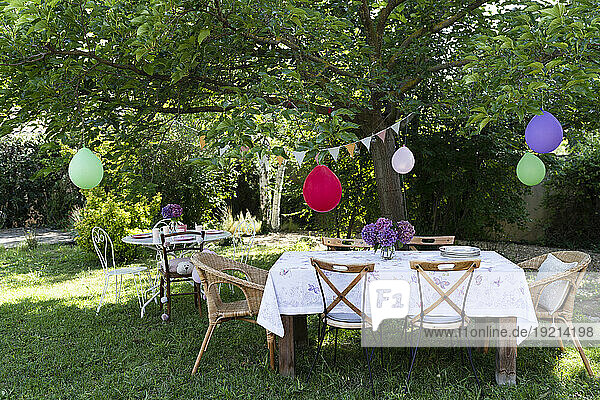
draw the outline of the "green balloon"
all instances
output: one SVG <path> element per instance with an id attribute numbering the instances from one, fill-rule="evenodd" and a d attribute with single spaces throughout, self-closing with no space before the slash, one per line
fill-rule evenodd
<path id="1" fill-rule="evenodd" d="M 75 154 L 70 162 L 68 170 L 69 176 L 72 182 L 78 187 L 82 189 L 91 189 L 97 186 L 102 181 L 104 169 L 100 160 L 90 149 L 83 147 Z"/>
<path id="2" fill-rule="evenodd" d="M 539 184 L 544 178 L 546 173 L 546 169 L 544 163 L 535 155 L 531 153 L 525 153 L 518 163 L 516 168 L 516 172 L 519 180 L 526 185 L 533 186 Z"/>

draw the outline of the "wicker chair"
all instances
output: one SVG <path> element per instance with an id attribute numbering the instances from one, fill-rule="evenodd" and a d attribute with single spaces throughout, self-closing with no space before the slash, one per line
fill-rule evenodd
<path id="1" fill-rule="evenodd" d="M 576 292 L 582 281 L 587 267 L 591 261 L 591 257 L 585 253 L 577 251 L 560 251 L 551 253 L 562 262 L 578 262 L 576 266 L 564 272 L 553 275 L 545 279 L 535 281 L 529 284 L 529 286 L 534 306 L 536 310 L 536 315 L 539 320 L 550 320 L 557 319 L 562 321 L 574 332 L 572 320 Z M 561 305 L 552 313 L 538 306 L 543 289 L 552 283 L 559 281 L 564 281 L 568 282 L 568 293 Z M 517 264 L 523 268 L 537 271 L 549 254 L 545 254 Z M 572 340 L 581 357 L 585 367 L 590 377 L 595 377 L 589 362 L 578 339 L 577 335 L 573 335 Z M 558 339 L 560 347 L 565 350 L 560 336 Z"/>
<path id="2" fill-rule="evenodd" d="M 256 323 L 252 318 L 258 314 L 268 273 L 267 271 L 257 268 L 214 254 L 197 252 L 191 259 L 196 268 L 201 279 L 206 297 L 208 312 L 209 325 L 196 361 L 192 371 L 192 376 L 196 373 L 202 356 L 206 349 L 216 326 L 226 321 L 236 319 Z M 243 293 L 246 299 L 238 301 L 223 302 L 221 298 L 219 288 L 221 284 L 228 284 L 238 287 Z M 275 338 L 273 333 L 266 331 L 269 353 L 270 368 L 274 369 Z M 226 273 L 231 272 L 244 275 L 245 279 Z"/>

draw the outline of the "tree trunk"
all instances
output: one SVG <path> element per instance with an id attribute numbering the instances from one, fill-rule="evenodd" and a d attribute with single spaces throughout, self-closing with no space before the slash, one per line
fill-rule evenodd
<path id="1" fill-rule="evenodd" d="M 283 186 L 283 181 L 285 173 L 285 160 L 277 168 L 274 187 L 273 191 L 271 213 L 270 224 L 272 229 L 276 231 L 280 229 L 281 224 L 280 217 L 280 213 L 281 197 Z"/>
<path id="2" fill-rule="evenodd" d="M 378 192 L 381 216 L 397 221 L 405 219 L 401 181 L 399 174 L 392 169 L 391 162 L 391 158 L 396 150 L 396 143 L 393 130 L 389 129 L 386 133 L 385 142 L 382 142 L 379 137 L 375 137 L 371 143 L 371 151 L 374 163 L 374 167 Z M 385 121 L 377 112 L 369 111 L 358 115 L 359 123 L 364 137 L 380 131 L 395 121 Z"/>
<path id="3" fill-rule="evenodd" d="M 271 202 L 269 186 L 270 178 L 270 164 L 267 156 L 262 159 L 263 160 L 258 160 L 259 189 L 260 209 L 260 217 L 262 222 L 268 224 L 270 223 L 270 208 Z"/>

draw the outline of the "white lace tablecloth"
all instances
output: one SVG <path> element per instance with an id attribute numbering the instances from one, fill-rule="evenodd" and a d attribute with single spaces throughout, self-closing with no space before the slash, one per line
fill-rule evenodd
<path id="1" fill-rule="evenodd" d="M 292 251 L 283 253 L 270 270 L 257 319 L 258 324 L 281 337 L 284 333 L 281 315 L 293 315 L 314 314 L 323 312 L 322 298 L 314 269 L 310 264 L 310 257 L 343 264 L 375 263 L 374 272 L 369 274 L 368 279 L 400 279 L 410 282 L 411 292 L 409 307 L 409 315 L 417 315 L 420 311 L 419 293 L 416 272 L 409 267 L 409 260 L 436 261 L 449 259 L 441 256 L 439 251 L 397 251 L 392 260 L 383 260 L 379 254 L 371 251 Z M 482 266 L 474 272 L 465 307 L 465 313 L 470 317 L 516 317 L 518 329 L 529 329 L 537 326 L 537 321 L 524 271 L 515 264 L 494 251 L 483 251 L 480 256 Z M 446 292 L 461 275 L 461 272 L 435 272 L 433 278 L 437 285 Z M 339 273 L 333 273 L 328 276 L 338 288 L 343 289 L 352 278 Z M 355 305 L 361 305 L 362 285 L 358 284 L 347 296 Z M 432 288 L 428 292 L 422 282 L 424 301 L 426 305 L 440 297 Z M 462 301 L 458 296 L 464 296 L 464 284 L 449 297 L 461 306 Z M 334 294 L 323 282 L 326 298 L 329 302 L 334 298 Z"/>

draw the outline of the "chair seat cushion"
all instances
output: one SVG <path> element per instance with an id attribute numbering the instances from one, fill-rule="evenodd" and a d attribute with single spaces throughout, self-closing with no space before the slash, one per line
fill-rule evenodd
<path id="1" fill-rule="evenodd" d="M 568 294 L 569 286 L 567 281 L 562 280 L 551 283 L 544 288 L 540 295 L 538 305 L 542 308 L 550 313 L 553 313 L 561 307 Z M 552 254 L 549 254 L 540 266 L 536 277 L 536 281 L 542 280 L 566 271 L 578 265 L 577 262 L 566 263 L 560 260 Z"/>
<path id="2" fill-rule="evenodd" d="M 362 321 L 361 317 L 357 314 L 353 312 L 332 312 L 327 314 L 326 321 L 327 325 L 334 327 L 345 329 L 360 329 L 362 326 Z"/>
<path id="3" fill-rule="evenodd" d="M 184 276 L 191 276 L 194 266 L 190 258 L 174 258 L 169 260 L 169 272 L 178 274 Z"/>
<path id="4" fill-rule="evenodd" d="M 428 314 L 423 317 L 422 325 L 420 320 L 414 321 L 413 324 L 416 328 L 421 326 L 426 329 L 455 329 L 459 328 L 463 325 L 462 318 L 458 315 L 430 315 Z M 465 316 L 464 326 L 468 324 L 468 320 Z"/>

